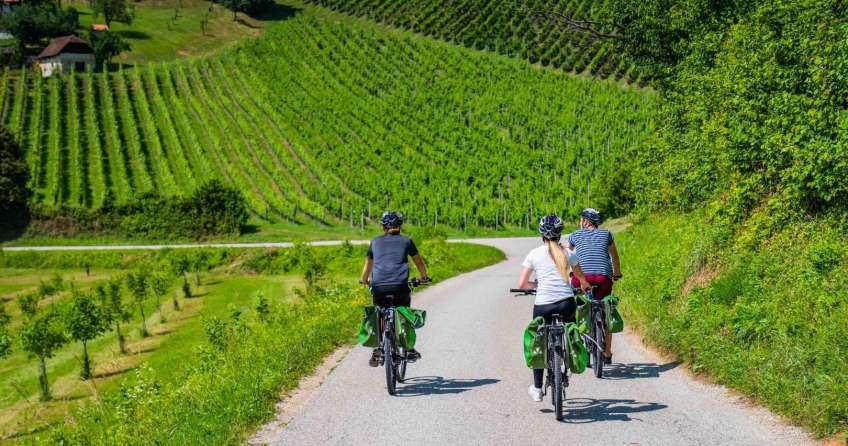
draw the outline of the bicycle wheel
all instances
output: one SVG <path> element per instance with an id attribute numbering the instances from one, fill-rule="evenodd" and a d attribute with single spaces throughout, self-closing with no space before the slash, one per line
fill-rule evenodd
<path id="1" fill-rule="evenodd" d="M 604 324 L 599 315 L 597 316 L 594 325 L 594 345 L 592 362 L 593 370 L 596 378 L 603 378 L 603 367 L 604 363 L 603 352 L 605 348 Z"/>
<path id="2" fill-rule="evenodd" d="M 563 418 L 563 367 L 563 359 L 558 348 L 555 348 L 553 354 L 553 379 L 552 400 L 555 410 L 556 421 L 561 421 Z"/>
<path id="3" fill-rule="evenodd" d="M 389 336 L 384 336 L 383 343 L 383 349 L 384 363 L 386 376 L 387 390 L 390 395 L 395 395 L 396 389 L 396 378 L 394 343 L 392 337 L 393 333 L 389 332 Z"/>

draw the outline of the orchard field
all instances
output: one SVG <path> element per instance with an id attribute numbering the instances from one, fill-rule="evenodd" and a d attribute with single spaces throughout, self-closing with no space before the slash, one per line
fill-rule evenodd
<path id="1" fill-rule="evenodd" d="M 613 48 L 613 42 L 606 38 L 614 30 L 606 30 L 594 21 L 610 2 L 586 0 L 513 0 L 498 2 L 482 0 L 351 0 L 309 0 L 313 3 L 325 6 L 344 13 L 367 18 L 468 47 L 496 52 L 506 55 L 526 59 L 535 64 L 554 67 L 576 73 L 586 73 L 600 78 L 642 83 L 637 67 L 625 61 Z"/>
<path id="2" fill-rule="evenodd" d="M 113 73 L 78 73 L 44 80 L 28 71 L 2 72 L 0 122 L 17 133 L 31 168 L 35 202 L 52 209 L 63 206 L 97 209 L 108 203 L 122 204 L 150 191 L 168 196 L 188 194 L 208 179 L 217 178 L 243 191 L 253 215 L 265 221 L 360 225 L 387 207 L 398 209 L 420 224 L 446 224 L 455 228 L 525 226 L 542 210 L 572 212 L 605 194 L 596 178 L 613 170 L 617 162 L 651 133 L 655 99 L 652 93 L 579 78 L 489 53 L 468 50 L 332 15 L 319 17 L 303 13 L 268 30 L 263 37 L 244 42 L 217 55 L 172 63 L 126 66 Z"/>

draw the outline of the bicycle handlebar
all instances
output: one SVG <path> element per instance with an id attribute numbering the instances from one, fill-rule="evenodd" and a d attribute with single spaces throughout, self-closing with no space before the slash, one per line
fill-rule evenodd
<path id="1" fill-rule="evenodd" d="M 515 293 L 523 295 L 535 295 L 536 293 L 536 289 L 529 289 L 511 288 L 510 291 L 511 293 Z"/>

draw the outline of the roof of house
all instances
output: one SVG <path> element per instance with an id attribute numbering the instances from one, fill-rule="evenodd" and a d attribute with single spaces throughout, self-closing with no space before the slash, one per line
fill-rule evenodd
<path id="1" fill-rule="evenodd" d="M 2 0 L 2 3 L 11 5 L 12 4 L 19 4 L 23 1 L 21 0 Z"/>
<path id="2" fill-rule="evenodd" d="M 92 54 L 95 52 L 88 43 L 74 35 L 68 35 L 51 40 L 47 47 L 38 55 L 38 59 L 53 57 L 62 53 L 73 53 Z"/>
<path id="3" fill-rule="evenodd" d="M 91 27 L 92 30 L 97 31 L 108 31 L 109 29 L 108 25 L 104 24 L 92 24 Z"/>

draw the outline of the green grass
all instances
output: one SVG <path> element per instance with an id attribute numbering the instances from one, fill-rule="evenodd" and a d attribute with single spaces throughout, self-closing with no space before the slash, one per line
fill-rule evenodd
<path id="1" fill-rule="evenodd" d="M 352 342 L 361 307 L 366 301 L 364 288 L 355 285 L 365 253 L 365 246 L 316 248 L 315 253 L 327 262 L 328 271 L 322 285 L 334 291 L 316 296 L 302 296 L 294 291 L 305 287 L 299 271 L 291 262 L 294 250 L 222 250 L 215 270 L 203 274 L 198 298 L 180 299 L 182 310 L 173 311 L 169 297 L 162 300 L 166 322 L 162 324 L 151 299 L 145 303 L 150 338 L 140 338 L 138 315 L 124 329 L 132 355 L 119 355 L 114 334 L 108 332 L 90 344 L 97 378 L 86 383 L 79 380 L 80 348 L 76 343 L 67 345 L 47 365 L 54 401 L 38 402 L 36 363 L 19 351 L 0 363 L 0 438 L 22 443 L 52 441 L 54 434 L 79 436 L 103 443 L 145 444 L 156 439 L 167 444 L 212 444 L 237 442 L 250 428 L 273 414 L 273 403 L 280 390 L 295 385 L 299 377 L 311 371 L 324 355 L 340 344 Z M 29 290 L 56 273 L 79 280 L 80 289 L 142 263 L 157 268 L 178 252 L 28 253 L 7 253 L 3 262 L 42 268 L 0 268 L 0 283 L 11 293 Z M 434 277 L 440 280 L 499 261 L 504 255 L 493 248 L 476 245 L 423 241 L 419 245 Z M 215 358 L 215 373 L 207 369 L 212 354 L 204 327 L 214 318 L 232 325 L 235 312 L 253 334 L 230 345 L 225 356 Z M 132 421 L 112 417 L 117 404 L 128 405 L 121 390 L 138 386 L 141 379 L 155 382 L 163 391 L 154 398 L 167 399 L 148 411 L 133 412 Z M 260 323 L 254 311 L 257 291 L 269 298 L 273 309 L 274 323 Z M 75 428 L 51 430 L 71 413 L 81 423 Z M 88 282 L 78 265 L 87 253 L 94 270 Z M 5 305 L 12 315 L 12 332 L 18 328 L 21 316 L 14 301 Z M 251 364 L 262 364 L 257 368 L 245 368 L 247 354 Z M 92 425 L 90 415 L 105 411 Z M 87 404 L 96 393 L 101 404 Z M 206 408 L 197 417 L 195 404 Z M 173 423 L 169 429 L 160 429 L 160 423 Z M 62 292 L 52 300 L 59 301 L 68 295 Z M 101 265 L 113 265 L 113 270 L 103 270 Z M 194 406 L 190 415 L 182 411 Z M 152 430 L 138 432 L 145 425 Z"/>
<path id="2" fill-rule="evenodd" d="M 200 0 L 143 0 L 134 3 L 136 15 L 131 25 L 113 22 L 110 29 L 124 37 L 132 46 L 131 51 L 120 55 L 112 62 L 129 63 L 167 61 L 192 56 L 204 55 L 228 46 L 239 40 L 260 35 L 264 27 L 278 18 L 267 16 L 254 18 L 239 13 L 240 21 L 233 21 L 233 14 L 219 4 Z M 92 23 L 104 23 L 103 18 L 94 16 L 87 2 L 83 1 L 67 2 L 81 12 L 80 22 L 83 28 L 88 29 Z M 202 33 L 201 22 L 205 17 L 209 22 L 206 35 Z M 174 18 L 176 10 L 179 10 L 176 20 Z"/>
<path id="3" fill-rule="evenodd" d="M 656 216 L 640 222 L 618 237 L 625 277 L 616 288 L 623 297 L 622 310 L 628 323 L 633 325 L 649 340 L 664 350 L 675 353 L 696 372 L 705 374 L 754 398 L 762 404 L 821 435 L 828 435 L 848 429 L 848 344 L 845 322 L 848 318 L 848 238 L 844 222 L 827 216 L 788 225 L 752 250 L 741 246 L 718 247 L 702 230 L 703 215 L 698 213 L 681 216 Z"/>

